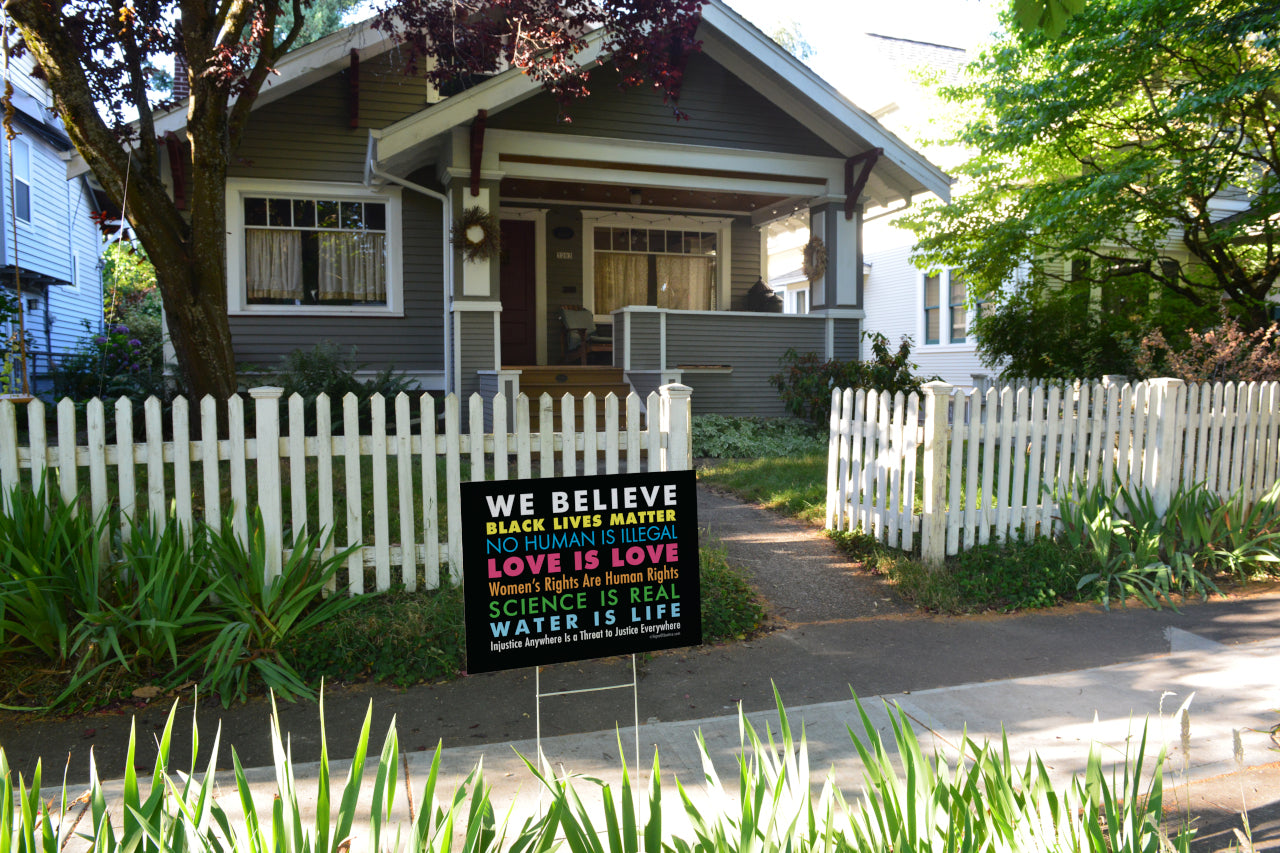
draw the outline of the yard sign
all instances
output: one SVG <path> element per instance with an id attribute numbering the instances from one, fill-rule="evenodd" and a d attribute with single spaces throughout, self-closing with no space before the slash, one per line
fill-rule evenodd
<path id="1" fill-rule="evenodd" d="M 463 566 L 468 672 L 475 673 L 695 645 L 702 642 L 695 476 L 692 470 L 621 475 L 461 483 L 463 515 Z"/>

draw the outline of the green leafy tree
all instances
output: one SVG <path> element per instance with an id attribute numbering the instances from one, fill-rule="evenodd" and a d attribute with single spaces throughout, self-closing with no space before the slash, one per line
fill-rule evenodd
<path id="1" fill-rule="evenodd" d="M 907 220 L 919 237 L 916 263 L 929 268 L 962 268 L 977 300 L 987 302 L 975 329 L 988 362 L 1019 360 L 1018 341 L 997 332 L 1025 323 L 1024 349 L 1062 337 L 1062 357 L 1093 349 L 1113 355 L 1157 327 L 1171 340 L 1215 321 L 1219 304 L 1226 303 L 1248 331 L 1269 323 L 1267 298 L 1280 275 L 1280 135 L 1280 46 L 1276 25 L 1280 3 L 1239 0 L 1096 0 L 1068 19 L 1056 40 L 1041 29 L 1014 29 L 977 59 L 964 83 L 943 93 L 970 116 L 957 141 L 974 154 L 955 172 L 967 188 L 949 206 L 926 204 Z M 1087 372 L 1087 360 L 1061 358 L 1057 368 Z M 1012 372 L 1040 375 L 1025 358 Z M 1016 279 L 1019 296 L 1007 293 Z"/>
<path id="2" fill-rule="evenodd" d="M 798 59 L 802 61 L 807 61 L 816 54 L 815 50 L 805 38 L 798 23 L 795 19 L 785 22 L 779 21 L 769 33 L 770 38 Z"/>

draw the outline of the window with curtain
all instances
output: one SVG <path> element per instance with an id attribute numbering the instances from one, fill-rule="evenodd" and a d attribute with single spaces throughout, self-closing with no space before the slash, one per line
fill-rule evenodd
<path id="1" fill-rule="evenodd" d="M 246 294 L 248 304 L 340 305 L 387 305 L 387 216 L 385 203 L 314 198 L 276 198 L 248 195 L 243 199 Z"/>
<path id="2" fill-rule="evenodd" d="M 715 289 L 717 254 L 717 236 L 715 232 L 598 226 L 594 230 L 594 312 L 601 315 L 628 305 L 644 305 L 683 310 L 711 310 L 715 308 Z"/>

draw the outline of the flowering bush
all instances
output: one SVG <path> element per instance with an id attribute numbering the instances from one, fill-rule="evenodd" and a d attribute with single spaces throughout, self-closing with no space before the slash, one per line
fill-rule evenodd
<path id="1" fill-rule="evenodd" d="M 81 401 L 99 397 L 105 400 L 127 395 L 139 399 L 154 394 L 163 394 L 162 353 L 159 342 L 145 343 L 122 324 L 108 324 L 101 332 L 82 339 L 74 352 L 62 359 L 54 371 L 55 396 Z"/>
<path id="2" fill-rule="evenodd" d="M 1169 344 L 1160 330 L 1152 331 L 1142 340 L 1136 362 L 1139 369 L 1144 376 L 1169 376 L 1190 382 L 1265 381 L 1280 379 L 1280 326 L 1274 323 L 1269 327 L 1249 332 L 1244 331 L 1236 320 L 1224 312 L 1219 325 L 1200 333 L 1188 330 L 1188 344 L 1175 348 Z"/>
<path id="3" fill-rule="evenodd" d="M 865 361 L 823 361 L 814 353 L 800 354 L 790 348 L 779 361 L 784 371 L 771 377 L 769 382 L 779 390 L 780 397 L 789 412 L 821 426 L 827 425 L 830 415 L 832 388 L 863 388 L 890 392 L 919 393 L 923 382 L 932 381 L 914 375 L 917 365 L 911 362 L 911 339 L 904 336 L 896 351 L 891 351 L 887 337 L 877 332 L 862 335 L 871 342 L 872 359 Z"/>

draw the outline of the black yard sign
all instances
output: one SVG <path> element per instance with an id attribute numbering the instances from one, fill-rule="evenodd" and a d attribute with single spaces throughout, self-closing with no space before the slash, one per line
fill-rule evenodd
<path id="1" fill-rule="evenodd" d="M 702 641 L 695 475 L 689 471 L 565 478 L 462 483 L 463 565 L 468 671 L 474 673 L 695 645 Z"/>

